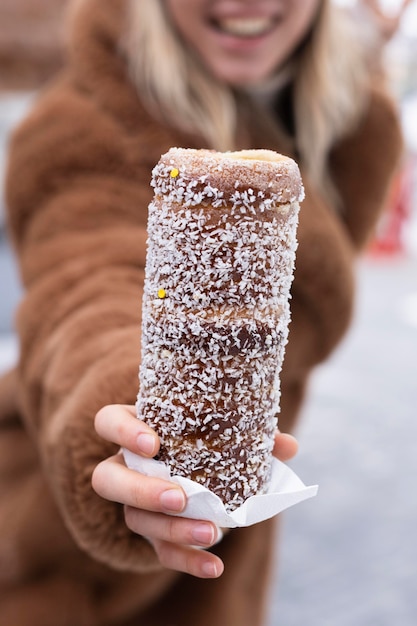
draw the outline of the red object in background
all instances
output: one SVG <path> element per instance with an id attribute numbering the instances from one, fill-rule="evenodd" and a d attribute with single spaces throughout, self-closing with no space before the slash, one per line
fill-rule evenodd
<path id="1" fill-rule="evenodd" d="M 412 163 L 414 159 L 409 158 L 395 177 L 391 189 L 386 208 L 379 223 L 373 240 L 370 245 L 369 250 L 370 254 L 374 256 L 393 255 L 404 252 L 404 243 L 403 239 L 404 227 L 411 214 L 411 209 L 413 190 L 413 173 L 416 163 Z"/>

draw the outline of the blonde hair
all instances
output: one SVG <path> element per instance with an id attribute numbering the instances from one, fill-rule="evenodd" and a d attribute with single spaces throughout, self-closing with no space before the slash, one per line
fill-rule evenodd
<path id="1" fill-rule="evenodd" d="M 223 151 L 233 149 L 236 111 L 233 97 L 229 89 L 215 81 L 212 76 L 203 69 L 198 60 L 188 53 L 179 37 L 172 27 L 159 0 L 133 0 L 130 4 L 130 14 L 131 26 L 127 44 L 131 75 L 143 101 L 154 114 L 158 113 L 166 121 L 175 127 L 201 135 L 212 148 Z"/>
<path id="2" fill-rule="evenodd" d="M 296 145 L 300 156 L 312 180 L 334 198 L 334 191 L 327 168 L 327 157 L 332 146 L 358 124 L 365 109 L 369 90 L 370 54 L 359 30 L 354 24 L 353 18 L 327 1 L 323 1 L 314 28 L 298 56 L 294 82 L 294 110 L 296 134 Z"/>
<path id="3" fill-rule="evenodd" d="M 184 46 L 171 24 L 160 0 L 132 0 L 130 6 L 130 32 L 127 43 L 131 75 L 143 101 L 151 111 L 173 126 L 202 136 L 210 147 L 219 150 L 235 150 L 236 122 L 236 105 L 232 90 L 216 80 Z M 306 168 L 311 178 L 323 190 L 334 196 L 327 172 L 327 157 L 332 145 L 358 122 L 365 106 L 368 79 L 364 50 L 352 33 L 353 26 L 341 11 L 330 5 L 329 0 L 323 0 L 318 12 L 315 25 L 296 56 L 294 79 L 294 109 L 296 133 L 295 140 L 299 158 Z"/>

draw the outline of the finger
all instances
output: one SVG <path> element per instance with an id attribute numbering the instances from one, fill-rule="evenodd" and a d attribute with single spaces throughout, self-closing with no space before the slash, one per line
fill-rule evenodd
<path id="1" fill-rule="evenodd" d="M 201 578 L 218 578 L 224 572 L 224 566 L 222 560 L 215 555 L 208 552 L 186 547 L 179 546 L 169 542 L 157 540 L 152 543 L 157 554 L 160 562 L 164 567 L 189 574 Z"/>
<path id="2" fill-rule="evenodd" d="M 194 520 L 140 510 L 130 507 L 125 507 L 125 520 L 129 529 L 138 534 L 157 540 L 161 540 L 183 545 L 208 547 L 214 544 L 218 539 L 220 532 L 215 525 L 209 522 Z"/>
<path id="3" fill-rule="evenodd" d="M 92 477 L 92 485 L 97 494 L 108 500 L 149 511 L 171 513 L 179 513 L 185 508 L 186 497 L 181 487 L 171 482 L 161 479 L 147 476 L 127 468 L 120 453 L 99 463 L 94 470 Z"/>
<path id="4" fill-rule="evenodd" d="M 95 417 L 95 427 L 96 431 L 103 439 L 117 444 L 129 450 L 134 453 L 138 453 L 147 457 L 152 457 L 156 455 L 159 449 L 159 439 L 155 432 L 141 420 L 137 418 L 134 406 L 124 405 L 108 405 L 99 410 Z"/>
<path id="5" fill-rule="evenodd" d="M 273 455 L 281 461 L 286 461 L 291 459 L 297 454 L 298 450 L 298 442 L 296 438 L 290 434 L 277 432 L 275 437 L 275 441 L 273 451 Z"/>

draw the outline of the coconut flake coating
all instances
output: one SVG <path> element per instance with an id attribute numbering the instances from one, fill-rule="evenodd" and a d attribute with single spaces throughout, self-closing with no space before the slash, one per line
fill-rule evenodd
<path id="1" fill-rule="evenodd" d="M 297 164 L 290 159 L 269 151 L 247 151 L 230 153 L 174 148 L 161 157 L 153 172 L 154 199 L 149 206 L 148 243 L 143 306 L 142 339 L 142 357 L 137 412 L 161 437 L 160 460 L 169 465 L 172 474 L 179 474 L 203 484 L 220 497 L 229 511 L 241 505 L 249 496 L 266 491 L 269 481 L 280 394 L 279 379 L 288 334 L 289 314 L 289 295 L 294 269 L 299 202 L 304 196 Z"/>

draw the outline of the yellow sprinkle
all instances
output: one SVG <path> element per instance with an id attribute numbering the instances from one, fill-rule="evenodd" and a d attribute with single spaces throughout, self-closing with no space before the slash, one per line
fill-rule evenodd
<path id="1" fill-rule="evenodd" d="M 166 297 L 166 290 L 162 288 L 158 290 L 158 298 L 163 299 Z"/>
<path id="2" fill-rule="evenodd" d="M 172 178 L 176 178 L 179 174 L 179 170 L 177 168 L 173 168 L 170 172 L 171 179 Z"/>

